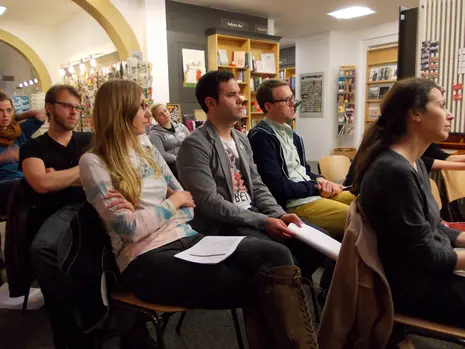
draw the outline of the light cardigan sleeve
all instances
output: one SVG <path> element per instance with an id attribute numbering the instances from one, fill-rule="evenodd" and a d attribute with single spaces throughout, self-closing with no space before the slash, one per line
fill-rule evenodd
<path id="1" fill-rule="evenodd" d="M 88 153 L 81 157 L 79 164 L 81 181 L 85 191 L 87 199 L 97 211 L 107 228 L 116 233 L 124 240 L 131 242 L 136 242 L 151 234 L 156 234 L 160 227 L 176 215 L 188 215 L 189 211 L 186 209 L 177 210 L 168 198 L 159 205 L 140 209 L 133 212 L 126 209 L 120 209 L 116 210 L 107 206 L 116 198 L 110 199 L 105 198 L 111 189 L 114 189 L 110 175 L 105 166 L 96 154 Z M 176 186 L 171 178 L 170 185 L 174 190 Z M 166 173 L 165 178 L 170 175 Z"/>

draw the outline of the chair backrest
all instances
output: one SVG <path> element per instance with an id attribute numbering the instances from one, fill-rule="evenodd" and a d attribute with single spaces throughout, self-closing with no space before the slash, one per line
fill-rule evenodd
<path id="1" fill-rule="evenodd" d="M 430 179 L 431 189 L 433 196 L 439 207 L 439 209 L 442 209 L 442 203 L 440 195 L 437 184 L 436 183 L 431 177 Z"/>
<path id="2" fill-rule="evenodd" d="M 331 181 L 340 181 L 345 179 L 350 167 L 351 163 L 350 159 L 348 157 L 341 155 L 331 155 L 320 158 L 319 163 L 320 170 L 322 175 L 327 179 Z"/>
<path id="3" fill-rule="evenodd" d="M 449 203 L 454 201 L 465 197 L 465 171 L 442 170 L 442 175 L 444 180 L 447 197 Z"/>

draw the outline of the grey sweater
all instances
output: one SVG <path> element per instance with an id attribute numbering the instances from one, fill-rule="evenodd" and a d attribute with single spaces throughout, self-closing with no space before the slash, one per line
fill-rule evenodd
<path id="1" fill-rule="evenodd" d="M 440 212 L 432 194 L 428 175 L 425 165 L 421 160 L 417 160 L 417 172 L 413 167 L 403 156 L 391 150 L 387 150 L 376 158 L 370 166 L 363 179 L 359 197 L 360 206 L 369 223 L 377 234 L 379 255 L 391 287 L 394 299 L 414 300 L 428 289 L 428 285 L 439 277 L 453 274 L 457 260 L 457 256 L 453 248 L 460 231 L 445 227 L 440 221 Z"/>
<path id="2" fill-rule="evenodd" d="M 149 137 L 151 142 L 157 149 L 161 154 L 167 163 L 172 163 L 176 162 L 176 158 L 181 144 L 184 139 L 189 135 L 189 131 L 186 126 L 180 123 L 172 122 L 175 132 L 171 132 L 160 125 L 156 125 L 151 131 Z"/>

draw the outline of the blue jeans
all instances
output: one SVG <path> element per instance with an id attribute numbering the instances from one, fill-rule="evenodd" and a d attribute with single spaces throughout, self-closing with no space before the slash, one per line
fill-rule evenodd
<path id="1" fill-rule="evenodd" d="M 44 297 L 45 303 L 52 329 L 56 349 L 80 348 L 84 349 L 91 348 L 90 340 L 79 327 L 77 296 L 78 287 L 73 279 L 61 271 L 60 266 L 67 254 L 72 240 L 72 233 L 66 228 L 82 204 L 73 204 L 61 208 L 45 221 L 36 235 L 32 243 L 30 253 L 32 266 Z"/>

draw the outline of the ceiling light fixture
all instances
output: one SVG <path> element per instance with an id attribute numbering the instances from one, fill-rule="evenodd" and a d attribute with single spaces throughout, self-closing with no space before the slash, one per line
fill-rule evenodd
<path id="1" fill-rule="evenodd" d="M 338 19 L 350 19 L 358 17 L 360 17 L 368 15 L 375 13 L 375 11 L 374 11 L 369 8 L 362 6 L 352 6 L 328 13 L 328 15 L 332 16 Z"/>
<path id="2" fill-rule="evenodd" d="M 23 88 L 23 84 L 21 82 L 19 85 L 19 88 Z"/>
<path id="3" fill-rule="evenodd" d="M 28 84 L 32 86 L 34 83 L 32 79 L 31 80 L 30 79 L 28 83 L 30 83 Z"/>
<path id="4" fill-rule="evenodd" d="M 95 59 L 91 56 L 90 57 L 90 63 L 91 67 L 95 68 L 97 65 L 97 63 Z"/>
<path id="5" fill-rule="evenodd" d="M 26 88 L 28 85 L 29 84 L 25 81 L 24 80 L 23 84 Z"/>
<path id="6" fill-rule="evenodd" d="M 38 79 L 36 78 L 34 78 L 34 83 L 38 84 L 36 83 L 38 83 Z"/>
<path id="7" fill-rule="evenodd" d="M 82 59 L 81 62 L 79 66 L 81 74 L 82 73 L 84 73 L 86 69 L 86 67 Z"/>
<path id="8" fill-rule="evenodd" d="M 71 64 L 68 68 L 68 72 L 71 74 L 74 74 L 75 72 L 75 70 L 73 66 Z"/>
<path id="9" fill-rule="evenodd" d="M 0 6 L 0 16 L 4 14 L 4 12 L 8 9 L 6 7 L 2 6 Z"/>
<path id="10" fill-rule="evenodd" d="M 60 76 L 63 77 L 66 75 L 66 71 L 62 68 L 60 70 Z"/>

